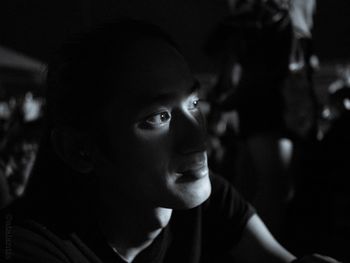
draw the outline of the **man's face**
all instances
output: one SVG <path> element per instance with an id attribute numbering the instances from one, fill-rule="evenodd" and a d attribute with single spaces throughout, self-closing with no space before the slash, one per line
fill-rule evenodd
<path id="1" fill-rule="evenodd" d="M 132 46 L 126 55 L 129 59 L 122 72 L 112 76 L 110 82 L 113 88 L 120 95 L 115 95 L 107 106 L 105 113 L 106 129 L 109 153 L 104 160 L 96 169 L 101 179 L 102 191 L 107 192 L 110 200 L 121 198 L 151 206 L 178 209 L 195 207 L 205 201 L 210 194 L 211 188 L 208 172 L 204 124 L 198 103 L 197 84 L 182 56 L 172 47 L 163 40 L 155 39 L 145 39 Z"/>

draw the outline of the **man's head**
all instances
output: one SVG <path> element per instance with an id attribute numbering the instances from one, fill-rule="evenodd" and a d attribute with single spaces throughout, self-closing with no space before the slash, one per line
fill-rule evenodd
<path id="1" fill-rule="evenodd" d="M 72 168 L 82 174 L 93 171 L 98 181 L 102 198 L 112 206 L 116 199 L 121 198 L 154 207 L 183 208 L 190 208 L 198 205 L 207 199 L 211 189 L 208 174 L 204 126 L 198 103 L 198 83 L 193 77 L 183 57 L 171 39 L 154 26 L 139 22 L 126 21 L 113 24 L 89 34 L 77 41 L 72 42 L 63 49 L 63 61 L 49 70 L 49 83 L 48 102 L 49 118 L 53 128 L 52 139 L 56 153 Z"/>

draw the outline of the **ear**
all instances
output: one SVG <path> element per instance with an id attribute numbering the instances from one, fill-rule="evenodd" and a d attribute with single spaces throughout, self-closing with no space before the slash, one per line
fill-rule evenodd
<path id="1" fill-rule="evenodd" d="M 76 130 L 72 128 L 66 127 L 62 127 L 58 128 L 54 128 L 51 133 L 51 141 L 54 150 L 59 157 L 68 165 L 77 172 L 85 174 L 90 172 L 93 170 L 94 166 L 91 149 L 92 149 L 90 140 L 88 140 L 87 136 Z"/>

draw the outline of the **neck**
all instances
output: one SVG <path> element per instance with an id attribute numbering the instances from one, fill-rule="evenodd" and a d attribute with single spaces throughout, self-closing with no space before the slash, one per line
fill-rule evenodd
<path id="1" fill-rule="evenodd" d="M 128 262 L 132 262 L 137 255 L 149 246 L 150 246 L 155 239 L 161 232 L 163 228 L 167 226 L 171 218 L 172 210 L 170 209 L 158 207 L 156 208 L 149 207 L 142 205 L 131 205 L 129 202 L 126 206 L 126 202 L 118 206 L 114 202 L 113 209 L 102 208 L 99 214 L 100 216 L 99 220 L 100 228 L 102 232 L 111 246 L 122 258 Z"/>

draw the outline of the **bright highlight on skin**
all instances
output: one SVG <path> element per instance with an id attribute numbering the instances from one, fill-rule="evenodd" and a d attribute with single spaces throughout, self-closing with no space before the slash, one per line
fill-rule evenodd
<path id="1" fill-rule="evenodd" d="M 158 107 L 161 109 L 155 111 L 155 112 L 148 116 L 142 121 L 140 123 L 140 127 L 147 129 L 153 129 L 160 128 L 170 123 L 172 116 L 172 108 L 173 107 L 165 105 L 167 106 L 162 106 Z M 199 104 L 200 100 L 196 91 L 194 93 L 187 97 L 184 102 L 186 106 L 185 106 L 187 110 L 191 112 L 195 112 L 200 111 Z"/>

